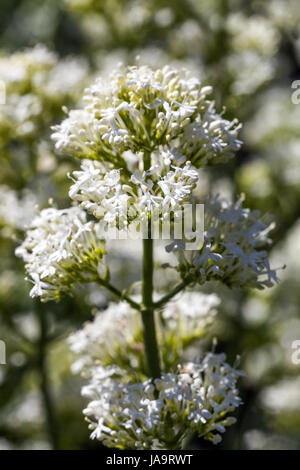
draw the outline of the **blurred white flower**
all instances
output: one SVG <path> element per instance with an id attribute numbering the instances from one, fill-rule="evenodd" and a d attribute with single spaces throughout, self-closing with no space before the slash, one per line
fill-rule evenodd
<path id="1" fill-rule="evenodd" d="M 235 51 L 250 50 L 255 50 L 266 57 L 274 55 L 277 49 L 279 38 L 278 31 L 273 26 L 271 21 L 264 16 L 254 15 L 247 17 L 242 13 L 238 13 L 234 13 L 229 16 L 227 20 L 227 27 L 231 38 L 232 46 Z"/>
<path id="2" fill-rule="evenodd" d="M 0 197 L 1 201 L 0 210 L 0 225 L 9 227 L 13 229 L 17 229 L 24 230 L 33 218 L 35 213 L 35 208 L 37 203 L 36 196 L 28 190 L 23 191 L 21 194 L 5 185 L 0 185 Z"/>
<path id="3" fill-rule="evenodd" d="M 265 388 L 260 394 L 260 398 L 263 404 L 266 408 L 274 413 L 287 412 L 299 412 L 300 410 L 299 394 L 300 386 L 300 381 L 299 377 L 289 378 L 284 378 L 278 382 L 270 386 Z"/>
<path id="4" fill-rule="evenodd" d="M 219 297 L 215 294 L 204 294 L 197 292 L 191 292 L 187 291 L 177 296 L 163 308 L 162 316 L 166 323 L 167 330 L 173 331 L 178 336 L 187 340 L 190 338 L 200 337 L 207 328 L 213 321 L 217 313 L 216 308 L 220 303 Z"/>
<path id="5" fill-rule="evenodd" d="M 88 68 L 87 64 L 83 59 L 72 57 L 60 60 L 57 55 L 40 44 L 32 48 L 28 48 L 21 52 L 17 52 L 13 54 L 0 56 L 0 76 L 6 86 L 6 103 L 1 107 L 0 126 L 0 136 L 5 141 L 17 138 L 26 140 L 30 136 L 40 139 L 41 133 L 45 131 L 45 126 L 50 124 L 60 110 L 62 104 L 77 96 L 78 91 L 82 91 L 87 76 Z"/>
<path id="6" fill-rule="evenodd" d="M 106 309 L 95 314 L 93 321 L 85 324 L 83 328 L 70 336 L 68 340 L 71 350 L 78 358 L 72 366 L 74 374 L 83 371 L 85 375 L 90 375 L 91 371 L 99 364 L 103 366 L 116 365 L 124 369 L 124 373 L 131 374 L 143 373 L 143 343 L 142 326 L 140 312 L 130 307 L 124 300 L 118 303 L 110 303 Z M 194 340 L 201 338 L 213 321 L 216 314 L 216 308 L 221 300 L 214 294 L 208 295 L 195 292 L 186 292 L 178 296 L 162 310 L 162 321 L 157 317 L 159 341 L 164 351 L 170 352 L 172 345 L 173 334 L 176 338 L 176 347 L 179 351 L 178 355 L 182 354 L 182 349 Z"/>
<path id="7" fill-rule="evenodd" d="M 275 64 L 273 60 L 269 59 L 267 60 L 255 51 L 247 50 L 240 53 L 234 53 L 227 58 L 227 66 L 229 73 L 233 76 L 232 92 L 236 95 L 248 95 L 252 94 L 264 84 L 273 78 L 275 71 Z"/>

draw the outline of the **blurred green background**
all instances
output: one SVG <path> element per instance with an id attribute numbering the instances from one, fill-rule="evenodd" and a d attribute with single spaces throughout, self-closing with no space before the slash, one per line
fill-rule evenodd
<path id="1" fill-rule="evenodd" d="M 89 440 L 89 433 L 81 412 L 85 401 L 80 397 L 81 379 L 69 372 L 72 359 L 66 343 L 67 335 L 91 317 L 93 311 L 105 305 L 109 299 L 93 286 L 79 288 L 72 298 L 65 299 L 58 304 L 33 302 L 28 295 L 31 286 L 24 279 L 24 265 L 14 255 L 14 251 L 37 204 L 43 208 L 52 197 L 60 208 L 68 206 L 68 190 L 70 183 L 66 175 L 78 164 L 72 160 L 55 155 L 50 138 L 50 126 L 63 118 L 62 106 L 77 107 L 82 91 L 98 74 L 107 76 L 119 62 L 147 64 L 156 67 L 169 63 L 191 69 L 203 82 L 214 85 L 217 107 L 225 106 L 228 118 L 236 117 L 243 122 L 242 138 L 244 144 L 237 157 L 228 165 L 201 171 L 201 193 L 212 191 L 234 198 L 242 192 L 246 193 L 246 205 L 270 214 L 266 217 L 276 221 L 271 259 L 274 266 L 288 265 L 280 274 L 281 283 L 266 292 L 236 291 L 209 284 L 204 290 L 220 295 L 222 302 L 216 322 L 206 343 L 210 347 L 212 336 L 218 336 L 218 350 L 226 352 L 229 362 L 241 354 L 241 367 L 247 375 L 240 387 L 244 404 L 238 412 L 238 421 L 224 436 L 220 449 L 300 449 L 300 365 L 292 363 L 293 342 L 300 339 L 300 292 L 299 288 L 300 248 L 300 106 L 292 103 L 292 82 L 300 78 L 300 8 L 297 0 L 40 0 L 1 0 L 0 33 L 0 79 L 6 84 L 6 105 L 0 104 L 0 339 L 6 342 L 6 365 L 0 365 L 0 449 L 78 449 L 101 448 L 99 444 Z M 139 258 L 136 247 L 127 242 L 114 247 L 111 258 L 116 283 L 122 286 L 139 279 Z M 168 289 L 173 279 L 165 279 L 158 269 L 156 282 Z"/>

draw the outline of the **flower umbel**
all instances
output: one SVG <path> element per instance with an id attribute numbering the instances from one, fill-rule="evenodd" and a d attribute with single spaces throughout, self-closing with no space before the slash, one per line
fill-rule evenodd
<path id="1" fill-rule="evenodd" d="M 245 286 L 259 288 L 270 287 L 278 280 L 276 270 L 270 268 L 268 257 L 268 248 L 271 244 L 271 240 L 268 235 L 274 227 L 274 223 L 269 224 L 263 221 L 259 212 L 242 207 L 242 197 L 236 203 L 231 204 L 217 196 L 209 198 L 205 201 L 205 229 L 203 246 L 197 251 L 186 251 L 184 241 L 174 241 L 166 247 L 167 251 L 174 252 L 178 260 L 176 268 L 183 278 L 187 276 L 200 284 L 210 280 L 218 280 L 231 287 L 241 287 Z"/>
<path id="2" fill-rule="evenodd" d="M 31 297 L 40 297 L 42 301 L 59 300 L 62 295 L 70 290 L 75 283 L 79 282 L 88 281 L 92 274 L 97 274 L 101 260 L 105 252 L 103 242 L 97 239 L 94 222 L 87 222 L 86 213 L 76 206 L 68 209 L 59 210 L 55 208 L 44 209 L 36 216 L 27 232 L 25 240 L 16 250 L 16 254 L 24 259 L 27 272 L 34 285 L 30 292 Z"/>
<path id="3" fill-rule="evenodd" d="M 91 400 L 84 412 L 90 422 L 91 437 L 101 440 L 105 446 L 122 449 L 135 449 L 139 450 L 160 449 L 179 449 L 188 430 L 215 443 L 221 441 L 221 433 L 225 432 L 226 427 L 234 423 L 236 419 L 227 415 L 235 410 L 241 403 L 236 386 L 236 382 L 242 373 L 228 365 L 225 361 L 225 355 L 208 353 L 200 363 L 190 363 L 178 368 L 177 373 L 165 373 L 153 383 L 149 380 L 136 383 L 122 383 L 122 376 L 116 368 L 104 369 L 100 367 L 95 369 L 89 385 L 83 388 L 83 395 Z"/>
<path id="4" fill-rule="evenodd" d="M 142 330 L 142 324 L 139 312 L 124 301 L 116 303 L 111 302 L 105 310 L 97 312 L 92 322 L 87 322 L 84 327 L 71 335 L 68 340 L 71 349 L 77 358 L 72 367 L 74 372 L 83 372 L 85 376 L 90 376 L 92 370 L 99 366 L 111 366 L 115 365 L 123 369 L 127 376 L 132 378 L 138 376 L 144 378 L 146 374 L 143 359 L 144 352 Z M 207 295 L 196 292 L 186 292 L 179 295 L 160 312 L 156 315 L 158 328 L 158 339 L 161 350 L 162 361 L 166 370 L 170 370 L 175 368 L 186 347 L 204 335 L 216 316 L 216 308 L 221 301 L 215 294 Z"/>
<path id="5" fill-rule="evenodd" d="M 156 71 L 146 66 L 134 67 L 121 67 L 110 78 L 108 83 L 100 79 L 85 91 L 84 99 L 85 105 L 83 109 L 70 111 L 67 119 L 53 129 L 52 137 L 58 150 L 63 153 L 72 155 L 78 158 L 87 158 L 111 162 L 119 168 L 126 166 L 123 151 L 140 152 L 153 152 L 163 145 L 182 153 L 197 167 L 228 160 L 242 143 L 236 138 L 240 127 L 236 121 L 229 122 L 216 112 L 213 102 L 206 98 L 213 90 L 208 86 L 202 86 L 197 78 L 193 77 L 185 70 L 179 71 L 168 66 Z"/>

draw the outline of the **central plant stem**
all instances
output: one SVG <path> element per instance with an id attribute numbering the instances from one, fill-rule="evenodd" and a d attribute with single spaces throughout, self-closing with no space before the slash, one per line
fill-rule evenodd
<path id="1" fill-rule="evenodd" d="M 161 373 L 160 366 L 160 361 L 156 333 L 154 311 L 152 299 L 153 289 L 153 243 L 152 239 L 143 239 L 143 281 L 142 292 L 143 308 L 141 312 L 142 318 L 146 365 L 149 377 L 156 378 L 160 377 Z"/>
<path id="2" fill-rule="evenodd" d="M 143 307 L 141 311 L 142 319 L 144 344 L 145 350 L 145 357 L 148 376 L 152 378 L 158 378 L 161 374 L 159 353 L 156 334 L 155 320 L 153 302 L 153 241 L 151 237 L 151 219 L 149 215 L 148 224 L 148 238 L 143 239 L 143 262 L 142 285 L 142 297 Z M 148 170 L 151 164 L 151 160 L 150 153 L 146 153 L 144 156 L 144 171 Z"/>

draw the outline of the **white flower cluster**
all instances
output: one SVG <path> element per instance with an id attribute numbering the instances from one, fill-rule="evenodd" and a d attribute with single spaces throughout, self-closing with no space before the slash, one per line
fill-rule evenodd
<path id="1" fill-rule="evenodd" d="M 250 119 L 245 127 L 245 133 L 247 140 L 251 141 L 260 152 L 267 149 L 272 144 L 271 151 L 281 144 L 288 145 L 289 142 L 300 138 L 299 127 L 297 123 L 300 117 L 300 112 L 299 107 L 294 105 L 291 99 L 291 92 L 282 87 L 275 86 L 271 88 L 260 97 L 258 109 L 251 120 Z M 289 156 L 286 151 L 285 159 Z"/>
<path id="2" fill-rule="evenodd" d="M 1 106 L 0 125 L 0 138 L 8 139 L 31 137 L 39 132 L 39 139 L 42 126 L 47 126 L 59 111 L 62 103 L 67 103 L 71 97 L 75 97 L 83 89 L 87 74 L 87 64 L 82 59 L 68 58 L 61 60 L 52 52 L 40 44 L 33 48 L 29 48 L 11 55 L 0 57 L 0 78 L 4 81 L 6 89 L 6 103 Z"/>
<path id="3" fill-rule="evenodd" d="M 135 383 L 123 383 L 121 373 L 115 368 L 104 369 L 100 367 L 94 371 L 90 384 L 83 389 L 83 395 L 91 400 L 84 412 L 90 422 L 91 438 L 99 439 L 105 446 L 123 449 L 135 449 L 139 450 L 160 449 L 179 449 L 187 433 L 193 432 L 216 444 L 222 439 L 221 435 L 227 427 L 235 422 L 235 418 L 228 415 L 242 403 L 235 384 L 242 373 L 228 365 L 225 361 L 225 355 L 209 353 L 203 357 L 200 363 L 189 363 L 179 368 L 178 373 L 165 373 L 153 383 L 149 380 Z"/>
<path id="4" fill-rule="evenodd" d="M 251 50 L 246 50 L 239 53 L 234 53 L 228 56 L 226 65 L 233 79 L 232 89 L 232 93 L 236 95 L 249 95 L 253 94 L 264 84 L 273 78 L 276 70 L 275 66 L 276 64 L 272 58 L 267 59 L 255 51 Z"/>
<path id="5" fill-rule="evenodd" d="M 267 57 L 274 55 L 278 47 L 279 35 L 277 30 L 273 26 L 272 22 L 267 18 L 263 16 L 257 15 L 246 16 L 240 12 L 238 13 L 229 14 L 227 21 L 227 28 L 232 37 L 231 40 L 234 51 L 251 50 L 256 51 Z"/>
<path id="6" fill-rule="evenodd" d="M 168 66 L 156 71 L 147 66 L 123 67 L 110 76 L 110 81 L 104 82 L 100 79 L 86 91 L 84 97 L 85 105 L 83 109 L 70 111 L 68 118 L 55 128 L 52 137 L 59 151 L 80 158 L 86 158 L 109 161 L 119 168 L 125 165 L 122 153 L 126 151 L 150 153 L 165 145 L 172 150 L 176 149 L 196 166 L 227 160 L 239 148 L 241 143 L 236 137 L 240 126 L 235 121 L 229 122 L 216 112 L 214 105 L 207 97 L 213 90 L 209 86 L 201 87 L 199 80 L 189 76 L 187 71 L 179 71 Z"/>
<path id="7" fill-rule="evenodd" d="M 14 190 L 5 185 L 0 185 L 0 198 L 1 202 L 0 209 L 0 226 L 2 225 L 7 228 L 24 230 L 27 224 L 31 221 L 34 216 L 35 210 L 35 206 L 37 202 L 34 194 L 27 190 L 20 194 L 20 195 Z"/>
<path id="8" fill-rule="evenodd" d="M 122 184 L 121 179 L 120 170 L 112 169 L 108 165 L 101 162 L 87 160 L 83 160 L 80 171 L 74 171 L 72 178 L 74 182 L 69 191 L 69 196 L 74 200 L 80 203 L 81 207 L 91 213 L 98 219 L 102 219 L 108 223 L 114 222 L 119 218 L 127 221 L 127 204 L 130 197 L 128 193 L 129 187 Z"/>
<path id="9" fill-rule="evenodd" d="M 91 371 L 98 365 L 105 366 L 116 365 L 124 370 L 129 375 L 131 371 L 135 377 L 139 372 L 142 377 L 144 372 L 142 324 L 139 312 L 129 306 L 127 302 L 122 301 L 118 303 L 110 303 L 106 309 L 97 313 L 92 321 L 85 324 L 83 328 L 70 336 L 68 341 L 72 352 L 78 357 L 72 367 L 74 373 L 82 372 L 86 375 L 90 375 Z M 216 308 L 221 301 L 215 294 L 207 295 L 195 292 L 186 292 L 179 295 L 161 311 L 162 321 L 157 314 L 158 326 L 158 336 L 161 348 L 163 362 L 170 367 L 174 367 L 174 363 L 170 364 L 170 351 L 172 350 L 173 338 L 176 345 L 176 351 L 182 353 L 185 346 L 202 337 L 214 320 L 216 313 Z M 175 363 L 178 356 L 174 355 L 172 359 Z"/>
<path id="10" fill-rule="evenodd" d="M 78 358 L 72 366 L 73 373 L 77 373 L 83 371 L 85 375 L 90 375 L 90 371 L 99 365 L 106 366 L 116 364 L 124 368 L 128 367 L 135 369 L 142 365 L 137 363 L 137 358 L 143 352 L 142 347 L 142 327 L 140 313 L 136 310 L 132 308 L 124 300 L 117 303 L 110 303 L 106 309 L 97 313 L 92 322 L 88 322 L 79 330 L 71 335 L 68 340 L 69 345 L 71 350 Z M 143 363 L 143 356 L 141 360 Z"/>
<path id="11" fill-rule="evenodd" d="M 274 184 L 283 191 L 289 191 L 290 207 L 297 206 L 297 194 L 300 188 L 300 161 L 299 157 L 300 137 L 299 127 L 300 111 L 299 106 L 293 104 L 293 97 L 290 91 L 278 86 L 274 86 L 260 96 L 258 110 L 247 123 L 244 134 L 246 139 L 251 142 L 254 152 L 258 153 L 263 158 L 255 159 L 243 166 L 240 170 L 242 188 L 252 199 L 271 197 L 275 203 L 274 210 L 277 205 L 276 200 L 278 196 L 277 191 L 274 191 Z"/>
<path id="12" fill-rule="evenodd" d="M 225 19 L 230 51 L 223 59 L 224 66 L 232 81 L 231 90 L 234 95 L 248 95 L 255 92 L 265 83 L 274 77 L 276 70 L 276 65 L 275 55 L 278 49 L 279 41 L 279 35 L 269 18 L 264 16 L 255 14 L 247 16 L 240 12 L 233 12 Z"/>
<path id="13" fill-rule="evenodd" d="M 299 391 L 300 381 L 299 377 L 283 377 L 281 380 L 275 383 L 270 386 L 264 388 L 260 394 L 260 399 L 264 406 L 271 411 L 276 414 L 282 411 L 294 413 L 299 413 Z"/>
<path id="14" fill-rule="evenodd" d="M 219 297 L 215 294 L 205 294 L 197 292 L 187 291 L 185 293 L 179 294 L 171 301 L 166 305 L 162 313 L 162 317 L 167 324 L 167 330 L 172 332 L 186 341 L 194 338 L 201 337 L 208 327 L 213 321 L 217 312 L 216 309 L 220 303 Z"/>
<path id="15" fill-rule="evenodd" d="M 174 210 L 178 209 L 183 203 L 189 199 L 198 180 L 198 172 L 192 167 L 190 162 L 186 162 L 182 165 L 179 161 L 177 166 L 175 160 L 176 156 L 169 154 L 170 169 L 164 173 L 160 165 L 154 166 L 141 174 L 137 173 L 131 177 L 131 182 L 138 187 L 138 200 L 135 204 L 139 207 L 146 207 L 149 211 L 153 208 L 159 208 L 161 213 L 166 208 Z"/>
<path id="16" fill-rule="evenodd" d="M 244 286 L 260 288 L 269 287 L 278 281 L 276 271 L 270 268 L 267 247 L 271 244 L 271 240 L 268 236 L 270 231 L 274 228 L 274 223 L 266 224 L 261 220 L 259 211 L 254 211 L 242 207 L 243 197 L 233 204 L 215 195 L 205 201 L 205 221 L 204 242 L 200 250 L 190 251 L 185 251 L 185 244 L 184 240 L 174 241 L 166 247 L 167 251 L 174 252 L 178 259 L 178 264 L 177 268 L 184 279 L 188 276 L 192 280 L 202 284 L 210 280 L 219 280 L 231 287 L 240 287 Z"/>
<path id="17" fill-rule="evenodd" d="M 270 0 L 265 6 L 266 12 L 278 29 L 281 29 L 286 32 L 291 33 L 298 27 L 300 19 L 299 9 L 299 5 L 297 0 Z"/>
<path id="18" fill-rule="evenodd" d="M 22 52 L 16 52 L 15 54 L 8 56 L 1 56 L 0 63 L 1 77 L 9 88 L 12 87 L 22 91 L 31 80 L 35 81 L 35 75 L 45 70 L 49 70 L 56 64 L 56 55 L 41 45 L 38 45 L 32 49 L 28 48 Z"/>
<path id="19" fill-rule="evenodd" d="M 31 297 L 40 296 L 42 301 L 57 300 L 76 283 L 89 279 L 84 275 L 96 274 L 99 268 L 99 264 L 104 252 L 103 243 L 97 239 L 94 223 L 86 221 L 86 213 L 77 207 L 72 207 L 68 209 L 59 210 L 55 208 L 44 209 L 35 217 L 26 233 L 26 237 L 22 244 L 16 249 L 16 255 L 22 257 L 25 262 L 25 267 L 34 285 L 30 293 Z"/>
<path id="20" fill-rule="evenodd" d="M 127 0 L 124 2 L 117 2 L 112 10 L 110 0 L 102 0 L 101 4 L 92 0 L 64 0 L 68 8 L 80 15 L 83 23 L 82 27 L 87 30 L 86 33 L 95 41 L 94 35 L 88 30 L 93 26 L 92 33 L 97 34 L 97 39 L 101 38 L 106 43 L 112 40 L 114 28 L 118 31 L 118 37 L 124 38 L 137 33 L 145 28 L 149 27 L 149 23 L 156 19 L 156 15 L 153 19 L 153 6 L 147 2 L 132 0 Z M 111 18 L 114 24 L 113 28 L 108 28 L 105 19 L 107 12 L 110 11 Z M 97 24 L 102 26 L 97 29 Z"/>
<path id="21" fill-rule="evenodd" d="M 198 180 L 198 174 L 188 161 L 184 163 L 184 157 L 181 161 L 176 161 L 177 154 L 173 155 L 162 150 L 161 154 L 165 164 L 155 165 L 147 171 L 142 172 L 136 171 L 129 180 L 122 181 L 122 170 L 114 169 L 101 162 L 84 160 L 81 166 L 81 170 L 73 172 L 72 178 L 74 182 L 69 191 L 69 196 L 97 218 L 109 224 L 118 222 L 119 227 L 127 228 L 132 220 L 142 220 L 153 210 L 162 217 L 171 210 L 175 212 L 180 209 L 183 203 L 189 200 Z M 166 154 L 168 159 L 166 162 Z"/>

